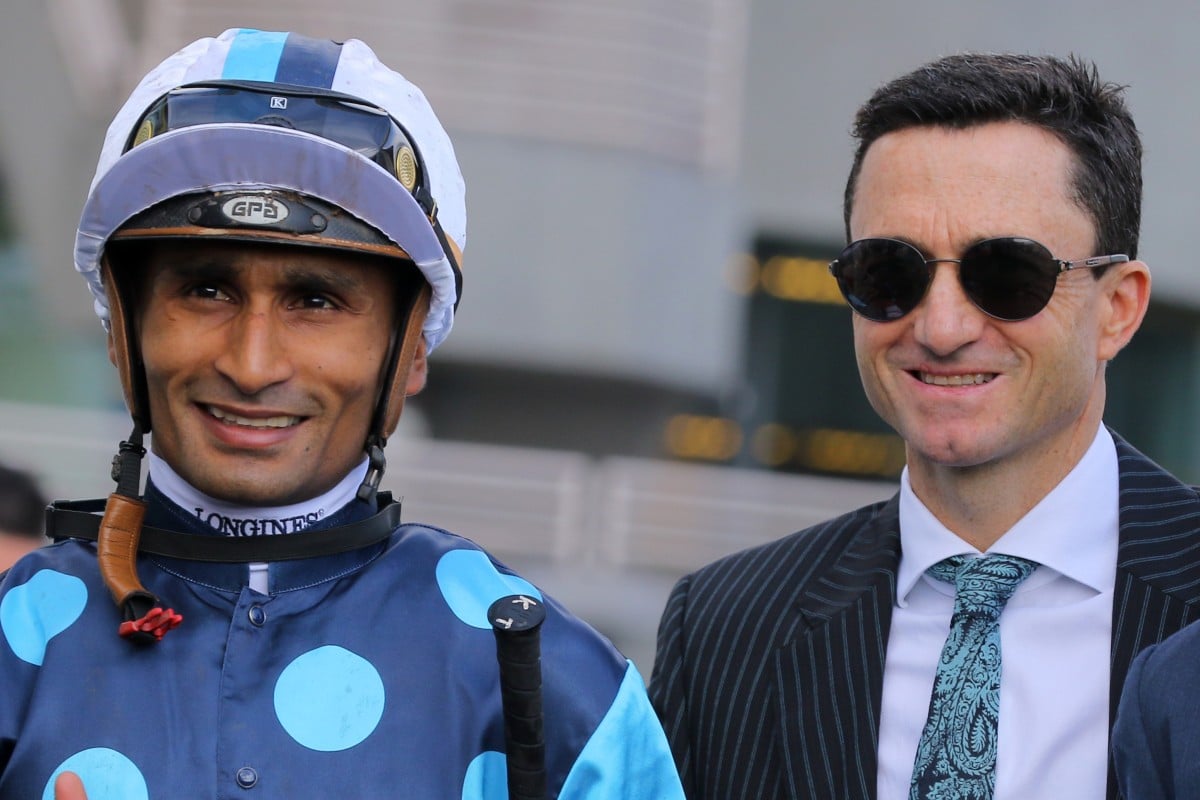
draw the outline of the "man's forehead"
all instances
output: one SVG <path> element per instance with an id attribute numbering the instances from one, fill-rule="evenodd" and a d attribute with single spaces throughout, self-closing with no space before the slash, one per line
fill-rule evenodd
<path id="1" fill-rule="evenodd" d="M 1032 236 L 1051 246 L 1049 231 L 1077 231 L 1089 242 L 1095 237 L 1092 216 L 1076 201 L 1073 180 L 1074 158 L 1069 148 L 1053 134 L 1029 123 L 1005 121 L 958 128 L 919 125 L 882 135 L 869 149 L 863 161 L 851 211 L 850 225 L 852 237 L 881 236 L 910 240 L 918 233 L 934 240 L 938 231 L 960 241 L 1006 235 Z"/>
<path id="2" fill-rule="evenodd" d="M 398 271 L 401 265 L 395 260 L 328 249 L 292 245 L 193 240 L 164 240 L 146 243 L 144 264 L 157 274 L 251 280 L 265 278 L 284 282 L 307 283 L 318 282 L 334 286 L 354 287 L 376 276 L 389 276 Z"/>
<path id="3" fill-rule="evenodd" d="M 990 120 L 964 125 L 925 124 L 904 126 L 881 135 L 865 150 L 864 159 L 875 161 L 894 159 L 900 153 L 909 153 L 914 148 L 925 149 L 935 154 L 950 145 L 961 151 L 972 151 L 985 160 L 996 157 L 1019 156 L 1032 150 L 1054 152 L 1066 165 L 1074 164 L 1074 155 L 1067 143 L 1051 130 L 1022 120 Z"/>

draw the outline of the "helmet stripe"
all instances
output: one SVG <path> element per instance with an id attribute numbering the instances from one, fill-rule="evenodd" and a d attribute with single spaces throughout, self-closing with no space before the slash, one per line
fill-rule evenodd
<path id="1" fill-rule="evenodd" d="M 262 81 L 267 82 L 274 81 L 281 54 L 288 38 L 288 34 L 253 30 L 241 30 L 231 42 L 225 61 L 222 78 L 233 80 Z"/>
<path id="2" fill-rule="evenodd" d="M 222 79 L 272 82 L 324 89 L 331 89 L 342 49 L 341 43 L 306 36 L 294 33 L 289 34 L 245 29 L 240 31 L 230 44 L 222 75 Z"/>
<path id="3" fill-rule="evenodd" d="M 274 79 L 277 83 L 296 85 L 324 89 L 331 89 L 342 49 L 342 44 L 326 39 L 318 39 L 293 33 L 288 36 L 285 46 L 280 55 Z"/>

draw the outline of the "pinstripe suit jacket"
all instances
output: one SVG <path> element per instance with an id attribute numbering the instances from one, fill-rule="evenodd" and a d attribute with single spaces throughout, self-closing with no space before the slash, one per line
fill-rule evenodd
<path id="1" fill-rule="evenodd" d="M 669 738 L 689 798 L 711 800 L 875 798 L 876 761 L 884 662 L 900 555 L 898 496 L 768 544 L 732 555 L 680 580 L 673 591 L 661 621 L 650 693 Z M 1200 616 L 1200 496 L 1114 434 L 1119 462 L 1120 541 L 1114 593 L 1109 707 L 1112 718 L 1128 667 L 1137 652 Z M 1117 797 L 1110 761 L 1108 798 Z"/>

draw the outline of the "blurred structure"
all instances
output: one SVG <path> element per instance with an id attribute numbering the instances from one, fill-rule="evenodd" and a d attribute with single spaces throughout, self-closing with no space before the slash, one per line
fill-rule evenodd
<path id="1" fill-rule="evenodd" d="M 0 572 L 6 570 L 24 554 L 44 544 L 44 513 L 47 501 L 32 474 L 0 463 Z"/>
<path id="2" fill-rule="evenodd" d="M 863 401 L 849 352 L 848 315 L 823 267 L 842 242 L 840 199 L 851 147 L 847 131 L 854 108 L 882 80 L 930 57 L 960 49 L 1077 52 L 1097 60 L 1105 77 L 1126 83 L 1147 145 L 1143 255 L 1154 267 L 1156 307 L 1143 331 L 1113 368 L 1110 420 L 1176 473 L 1200 480 L 1200 435 L 1188 412 L 1200 399 L 1200 281 L 1191 269 L 1189 227 L 1200 206 L 1188 165 L 1200 104 L 1181 102 L 1179 83 L 1162 76 L 1194 74 L 1200 66 L 1200 6 L 1163 0 L 1163 15 L 1115 3 L 1081 13 L 1074 3 L 1024 0 L 991 9 L 927 0 L 886 8 L 862 0 L 816 9 L 786 0 L 616 0 L 605 4 L 524 0 L 445 0 L 435 3 L 347 0 L 334 8 L 314 0 L 255 4 L 169 0 L 17 0 L 0 11 L 5 79 L 0 82 L 0 169 L 10 245 L 0 279 L 26 290 L 4 293 L 0 318 L 0 374 L 9 400 L 115 406 L 118 398 L 83 290 L 67 265 L 75 221 L 104 125 L 115 104 L 145 67 L 190 38 L 235 26 L 293 29 L 333 37 L 360 36 L 431 94 L 460 150 L 471 212 L 464 301 L 471 307 L 433 367 L 443 373 L 418 403 L 431 436 L 642 457 L 665 457 L 804 473 L 894 478 L 901 450 Z M 1146 393 L 1148 375 L 1173 375 L 1172 392 Z M 1139 35 L 1154 47 L 1131 46 Z"/>
<path id="3" fill-rule="evenodd" d="M 624 457 L 593 458 L 577 452 L 433 440 L 405 433 L 404 424 L 388 448 L 389 468 L 381 485 L 404 503 L 403 519 L 445 527 L 478 542 L 606 634 L 647 673 L 653 660 L 656 625 L 671 585 L 684 572 L 740 548 L 768 541 L 780 534 L 824 519 L 838 511 L 888 496 L 894 490 L 890 484 L 759 473 L 733 468 Z M 128 417 L 121 413 L 0 402 L 0 459 L 19 452 L 47 479 L 46 488 L 54 498 L 104 497 L 113 489 L 107 470 L 119 439 L 127 433 Z"/>
<path id="4" fill-rule="evenodd" d="M 890 492 L 904 452 L 865 403 L 851 351 L 849 317 L 824 266 L 842 244 L 841 198 L 852 149 L 848 131 L 854 110 L 880 82 L 935 56 L 964 49 L 1076 53 L 1096 60 L 1105 78 L 1125 83 L 1147 147 L 1142 255 L 1154 271 L 1154 305 L 1141 332 L 1109 369 L 1109 420 L 1142 449 L 1183 478 L 1200 482 L 1200 277 L 1192 266 L 1191 222 L 1200 216 L 1193 137 L 1200 120 L 1186 76 L 1200 73 L 1200 6 L 1178 0 L 1142 4 L 1023 0 L 989 6 L 922 0 L 891 6 L 863 0 L 817 5 L 786 0 L 615 0 L 605 2 L 515 0 L 208 2 L 173 0 L 12 0 L 0 13 L 0 348 L 0 454 L 8 446 L 44 463 L 52 496 L 106 495 L 109 457 L 125 430 L 117 384 L 82 281 L 69 266 L 74 228 L 108 117 L 144 68 L 190 39 L 238 25 L 362 39 L 427 90 L 454 139 L 467 181 L 470 216 L 462 323 L 431 363 L 437 379 L 409 405 L 401 433 L 389 448 L 392 488 L 407 499 L 407 517 L 466 531 L 547 585 L 632 652 L 644 654 L 669 583 L 691 566 L 754 542 L 773 538 Z M 462 491 L 443 498 L 422 470 L 451 472 Z"/>

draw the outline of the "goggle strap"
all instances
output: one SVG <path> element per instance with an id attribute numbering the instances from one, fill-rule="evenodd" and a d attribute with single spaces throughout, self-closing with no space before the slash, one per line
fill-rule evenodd
<path id="1" fill-rule="evenodd" d="M 458 250 L 445 233 L 435 213 L 430 219 L 431 225 L 451 268 L 455 281 L 455 298 L 453 307 L 456 312 L 461 299 L 463 288 L 463 278 L 458 257 Z"/>
<path id="2" fill-rule="evenodd" d="M 426 183 L 422 182 L 414 188 L 413 195 L 422 209 L 430 219 L 433 224 L 437 224 L 437 203 Z"/>

